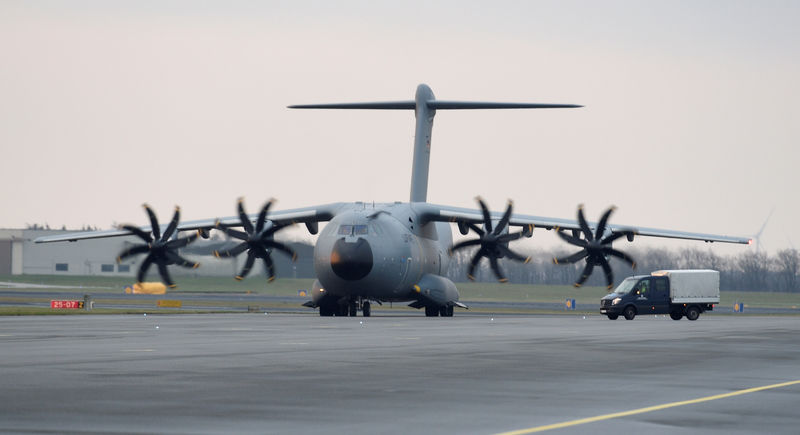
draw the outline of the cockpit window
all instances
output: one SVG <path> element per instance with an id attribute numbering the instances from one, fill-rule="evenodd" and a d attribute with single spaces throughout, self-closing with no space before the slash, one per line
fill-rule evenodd
<path id="1" fill-rule="evenodd" d="M 353 225 L 341 225 L 339 228 L 338 233 L 339 235 L 343 235 L 347 236 L 352 235 L 353 231 Z"/>
<path id="2" fill-rule="evenodd" d="M 354 234 L 357 235 L 367 235 L 368 233 L 368 226 L 366 225 L 355 225 L 354 228 Z"/>

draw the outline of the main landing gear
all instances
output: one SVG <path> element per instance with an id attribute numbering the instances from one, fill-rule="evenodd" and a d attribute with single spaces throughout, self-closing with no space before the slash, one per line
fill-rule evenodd
<path id="1" fill-rule="evenodd" d="M 425 306 L 425 313 L 427 317 L 434 317 L 438 316 L 445 317 L 453 317 L 454 307 L 452 306 L 439 306 L 441 307 L 433 306 Z"/>
<path id="2" fill-rule="evenodd" d="M 319 305 L 319 314 L 324 317 L 335 316 L 340 316 L 344 317 L 348 316 L 352 317 L 356 317 L 360 308 L 363 317 L 370 317 L 371 313 L 371 305 L 369 300 L 352 299 L 348 301 L 327 300 Z"/>

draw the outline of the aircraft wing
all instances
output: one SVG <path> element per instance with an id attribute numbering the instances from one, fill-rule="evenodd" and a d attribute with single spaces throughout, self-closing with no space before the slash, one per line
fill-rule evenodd
<path id="1" fill-rule="evenodd" d="M 630 237 L 637 236 L 644 236 L 703 241 L 708 242 L 717 242 L 741 244 L 749 244 L 753 241 L 749 238 L 723 235 L 709 234 L 643 227 L 628 225 L 617 225 L 609 223 L 605 228 L 613 234 L 624 234 Z M 421 217 L 424 224 L 433 221 L 461 223 L 483 224 L 482 210 L 430 204 L 426 203 L 415 203 L 414 208 Z M 511 226 L 527 227 L 531 229 L 537 228 L 569 230 L 580 230 L 581 226 L 577 220 L 526 215 L 514 213 L 508 221 Z M 490 212 L 491 220 L 497 220 L 501 219 L 503 212 Z M 598 222 L 587 222 L 593 230 L 598 227 Z"/>
<path id="2" fill-rule="evenodd" d="M 333 203 L 324 205 L 270 212 L 268 219 L 278 225 L 296 223 L 311 224 L 330 220 L 341 207 L 343 203 Z M 35 243 L 44 243 L 68 241 L 73 242 L 79 240 L 126 236 L 133 235 L 132 232 L 122 229 L 70 233 L 51 236 L 45 236 L 35 239 Z M 218 222 L 222 225 L 228 227 L 242 226 L 239 215 L 230 217 L 196 220 L 179 223 L 176 231 L 209 230 L 215 228 Z M 255 223 L 259 213 L 247 214 L 251 222 Z M 141 229 L 146 232 L 151 231 L 151 226 L 142 226 Z M 162 234 L 167 227 L 167 223 L 160 225 Z"/>

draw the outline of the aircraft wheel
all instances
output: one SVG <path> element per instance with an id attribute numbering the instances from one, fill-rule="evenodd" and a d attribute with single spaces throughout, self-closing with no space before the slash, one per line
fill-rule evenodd
<path id="1" fill-rule="evenodd" d="M 632 306 L 627 306 L 623 312 L 623 316 L 624 316 L 626 320 L 632 320 L 635 318 L 636 314 L 636 309 Z"/>
<path id="2" fill-rule="evenodd" d="M 323 317 L 329 317 L 334 315 L 337 307 L 333 304 L 325 303 L 323 303 L 319 305 L 319 315 Z"/>
<path id="3" fill-rule="evenodd" d="M 453 315 L 453 306 L 443 306 L 439 308 L 439 313 L 441 317 L 452 317 Z"/>
<path id="4" fill-rule="evenodd" d="M 616 314 L 608 314 L 607 317 L 611 320 L 616 320 L 618 317 L 618 315 Z"/>
<path id="5" fill-rule="evenodd" d="M 357 303 L 356 301 L 352 301 L 348 303 L 349 311 L 349 316 L 352 317 L 356 317 L 357 315 Z"/>
<path id="6" fill-rule="evenodd" d="M 427 317 L 435 317 L 439 315 L 439 309 L 436 307 L 426 306 L 425 309 L 425 313 Z"/>
<path id="7" fill-rule="evenodd" d="M 364 301 L 362 305 L 362 311 L 363 317 L 370 317 L 371 313 L 371 306 L 369 301 Z"/>

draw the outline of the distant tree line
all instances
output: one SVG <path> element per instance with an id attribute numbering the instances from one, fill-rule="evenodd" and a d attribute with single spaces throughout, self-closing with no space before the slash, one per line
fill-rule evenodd
<path id="1" fill-rule="evenodd" d="M 785 249 L 773 255 L 752 251 L 730 256 L 720 256 L 709 250 L 690 248 L 675 251 L 661 248 L 644 250 L 635 248 L 626 250 L 637 262 L 637 269 L 632 269 L 629 265 L 614 258 L 610 259 L 616 285 L 628 276 L 645 274 L 664 269 L 712 269 L 720 272 L 720 286 L 722 290 L 800 292 L 800 252 L 796 249 Z M 500 260 L 501 268 L 510 282 L 527 284 L 570 285 L 578 279 L 585 265 L 584 260 L 572 265 L 553 264 L 552 258 L 566 255 L 568 251 L 555 249 L 528 252 L 532 259 L 529 265 L 505 259 Z M 458 251 L 451 259 L 448 277 L 456 282 L 466 281 L 468 267 L 474 251 Z M 477 281 L 492 281 L 496 279 L 485 258 L 476 270 L 475 276 Z M 591 277 L 584 285 L 606 286 L 605 277 L 601 267 L 596 266 Z"/>

